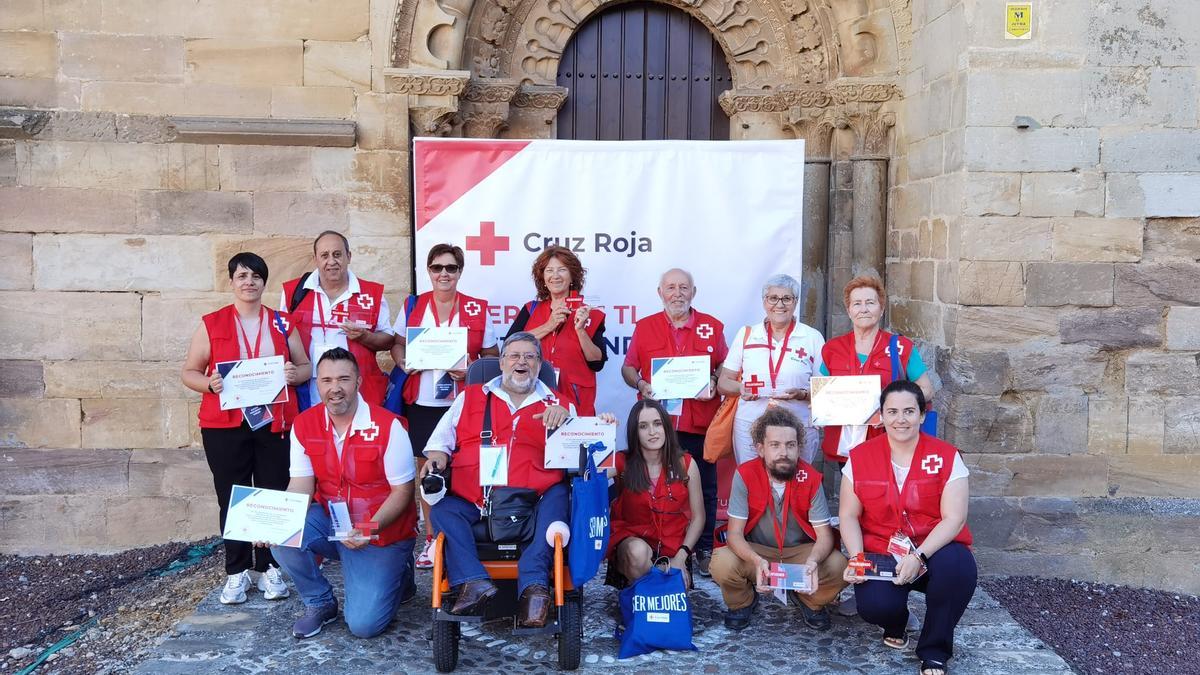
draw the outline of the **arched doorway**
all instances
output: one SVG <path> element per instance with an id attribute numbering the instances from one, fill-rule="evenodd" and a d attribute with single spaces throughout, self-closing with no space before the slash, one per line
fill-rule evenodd
<path id="1" fill-rule="evenodd" d="M 568 89 L 568 96 L 557 117 L 557 137 L 563 139 L 592 140 L 651 140 L 664 139 L 729 140 L 729 119 L 718 104 L 717 97 L 733 85 L 726 57 L 704 25 L 681 10 L 667 5 L 645 2 L 620 4 L 588 19 L 572 36 L 559 62 L 557 84 Z"/>

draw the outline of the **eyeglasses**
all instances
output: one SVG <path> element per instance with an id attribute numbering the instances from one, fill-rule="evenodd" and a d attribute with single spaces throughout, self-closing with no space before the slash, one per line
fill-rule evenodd
<path id="1" fill-rule="evenodd" d="M 796 301 L 796 297 L 792 296 L 776 296 L 772 295 L 765 298 L 766 303 L 773 306 L 782 304 L 785 305 L 791 305 Z"/>
<path id="2" fill-rule="evenodd" d="M 457 274 L 462 268 L 456 264 L 432 264 L 427 267 L 430 271 L 436 274 L 440 274 L 444 271 L 450 274 Z"/>
<path id="3" fill-rule="evenodd" d="M 503 359 L 511 363 L 524 362 L 535 362 L 539 360 L 538 355 L 533 353 L 508 353 L 503 355 Z"/>

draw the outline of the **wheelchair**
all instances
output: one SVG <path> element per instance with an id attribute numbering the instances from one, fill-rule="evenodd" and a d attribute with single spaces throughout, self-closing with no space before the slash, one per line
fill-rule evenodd
<path id="1" fill-rule="evenodd" d="M 561 534 L 555 534 L 552 573 L 552 592 L 554 606 L 545 626 L 538 628 L 522 628 L 517 625 L 516 617 L 519 601 L 516 591 L 518 560 L 523 549 L 535 540 L 520 542 L 497 542 L 490 539 L 486 520 L 481 519 L 473 528 L 478 556 L 499 592 L 490 600 L 483 616 L 460 616 L 449 613 L 452 602 L 450 583 L 445 571 L 445 537 L 440 532 L 435 541 L 433 560 L 432 619 L 431 641 L 435 667 L 438 672 L 451 672 L 457 667 L 462 623 L 480 623 L 500 619 L 512 619 L 512 635 L 557 635 L 558 667 L 563 670 L 576 670 L 581 662 L 583 589 L 574 588 L 566 559 L 566 547 Z M 471 363 L 466 378 L 466 384 L 483 384 L 500 374 L 499 361 L 494 357 L 486 357 Z M 555 385 L 554 369 L 543 361 L 538 378 L 553 389 Z"/>

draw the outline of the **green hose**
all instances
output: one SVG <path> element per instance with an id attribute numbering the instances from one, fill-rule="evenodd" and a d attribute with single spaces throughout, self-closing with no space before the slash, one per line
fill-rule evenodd
<path id="1" fill-rule="evenodd" d="M 180 556 L 164 566 L 148 571 L 142 578 L 150 576 L 161 577 L 170 575 L 197 564 L 214 552 L 221 543 L 221 539 L 215 539 L 209 543 L 192 545 Z M 43 651 L 33 662 L 17 673 L 17 675 L 30 675 L 51 656 L 74 643 L 88 630 L 97 623 L 99 617 L 93 617 L 74 632 L 64 637 Z"/>

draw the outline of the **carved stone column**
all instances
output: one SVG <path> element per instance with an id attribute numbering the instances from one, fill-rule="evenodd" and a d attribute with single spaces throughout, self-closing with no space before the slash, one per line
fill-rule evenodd
<path id="1" fill-rule="evenodd" d="M 874 274 L 884 279 L 886 252 L 888 157 L 887 149 L 889 131 L 895 124 L 895 113 L 876 110 L 857 112 L 849 117 L 849 125 L 855 132 L 855 154 L 851 157 L 854 198 L 853 233 L 854 274 Z"/>
<path id="2" fill-rule="evenodd" d="M 552 85 L 532 85 L 526 84 L 521 87 L 512 100 L 511 105 L 509 129 L 505 136 L 512 138 L 551 139 L 556 137 L 556 122 L 558 111 L 565 102 L 568 92 L 566 88 Z"/>
<path id="3" fill-rule="evenodd" d="M 516 80 L 506 79 L 475 79 L 470 82 L 461 98 L 461 110 L 459 116 L 463 124 L 463 133 L 466 138 L 497 138 L 501 132 L 509 126 L 510 103 L 519 90 L 519 84 Z"/>
<path id="4" fill-rule="evenodd" d="M 832 133 L 834 128 L 832 117 L 823 110 L 808 111 L 799 107 L 789 110 L 787 127 L 798 137 L 805 140 L 806 156 L 804 182 L 803 211 L 803 247 L 800 312 L 803 321 L 825 334 L 827 305 L 830 179 Z"/>
<path id="5" fill-rule="evenodd" d="M 843 288 L 854 275 L 853 229 L 854 197 L 851 162 L 844 159 L 836 159 L 832 161 L 830 174 L 829 231 L 828 256 L 829 261 L 826 336 L 830 337 L 842 334 L 850 330 L 850 321 L 845 312 L 842 296 Z"/>

